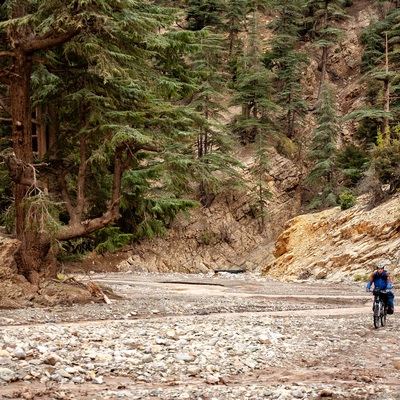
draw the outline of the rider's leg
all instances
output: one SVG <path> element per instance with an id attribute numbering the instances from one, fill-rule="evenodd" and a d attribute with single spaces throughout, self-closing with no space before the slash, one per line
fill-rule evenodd
<path id="1" fill-rule="evenodd" d="M 388 291 L 387 295 L 389 304 L 389 306 L 393 311 L 394 309 L 394 295 L 392 291 Z"/>

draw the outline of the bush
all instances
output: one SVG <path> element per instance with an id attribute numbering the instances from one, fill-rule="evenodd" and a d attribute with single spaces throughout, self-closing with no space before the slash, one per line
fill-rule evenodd
<path id="1" fill-rule="evenodd" d="M 372 150 L 372 164 L 375 172 L 380 182 L 384 184 L 389 184 L 397 178 L 399 174 L 399 170 L 398 167 L 400 163 L 400 140 L 393 140 L 385 142 L 380 146 L 376 147 Z"/>
<path id="2" fill-rule="evenodd" d="M 340 207 L 343 211 L 344 210 L 348 209 L 354 205 L 356 201 L 356 197 L 350 193 L 346 192 L 345 192 L 340 195 L 339 200 Z"/>

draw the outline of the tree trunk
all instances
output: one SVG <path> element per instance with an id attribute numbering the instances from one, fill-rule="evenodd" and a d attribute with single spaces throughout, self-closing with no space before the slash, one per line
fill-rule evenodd
<path id="1" fill-rule="evenodd" d="M 50 241 L 39 240 L 38 234 L 33 229 L 24 234 L 23 238 L 20 238 L 21 242 L 20 248 L 15 257 L 18 267 L 19 273 L 26 277 L 29 282 L 39 287 L 40 278 L 51 276 L 55 276 L 56 272 L 56 254 L 50 251 L 51 250 Z"/>
<path id="2" fill-rule="evenodd" d="M 321 91 L 325 81 L 327 68 L 328 58 L 328 48 L 327 46 L 323 46 L 322 59 L 321 64 L 322 62 L 321 69 L 321 76 L 318 94 L 317 98 L 319 99 L 320 97 Z"/>
<path id="3" fill-rule="evenodd" d="M 326 75 L 328 60 L 328 51 L 329 49 L 327 45 L 324 45 L 322 48 L 321 70 L 321 77 L 320 82 L 317 99 L 321 98 L 320 97 L 321 91 L 324 84 Z M 329 1 L 327 0 L 325 2 L 325 4 L 323 22 L 323 26 L 326 27 L 328 23 L 328 9 Z"/>
<path id="4" fill-rule="evenodd" d="M 30 80 L 32 64 L 28 56 L 23 50 L 17 49 L 14 64 L 14 72 L 10 86 L 10 94 L 12 117 L 13 141 L 13 148 L 16 160 L 14 175 L 15 177 L 15 183 L 14 194 L 16 207 L 15 214 L 15 231 L 17 239 L 21 241 L 21 245 L 16 257 L 19 272 L 27 278 L 31 283 L 36 284 L 38 283 L 40 276 L 44 275 L 44 263 L 47 259 L 50 247 L 50 242 L 33 229 L 27 229 L 28 219 L 27 208 L 23 206 L 26 199 L 29 195 L 31 188 L 27 182 L 33 182 L 33 168 L 32 164 L 33 160 L 32 145 L 32 116 L 30 102 Z"/>
<path id="5" fill-rule="evenodd" d="M 387 113 L 391 112 L 390 111 L 390 84 L 388 75 L 389 73 L 388 40 L 387 32 L 385 35 L 385 65 L 386 77 L 384 81 L 384 111 Z M 390 138 L 390 133 L 389 120 L 388 116 L 385 116 L 383 123 L 383 136 L 386 140 Z"/>

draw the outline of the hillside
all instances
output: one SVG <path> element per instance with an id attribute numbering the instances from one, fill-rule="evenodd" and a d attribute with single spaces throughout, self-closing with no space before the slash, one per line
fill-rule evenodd
<path id="1" fill-rule="evenodd" d="M 305 161 L 305 154 L 311 133 L 316 125 L 315 117 L 311 111 L 303 124 L 296 132 L 292 140 L 298 151 L 293 153 L 282 151 L 276 138 L 272 137 L 268 157 L 269 161 L 268 170 L 264 178 L 272 195 L 267 201 L 267 213 L 264 230 L 260 230 L 259 221 L 253 216 L 251 190 L 231 190 L 218 194 L 210 207 L 202 207 L 191 211 L 189 217 L 182 217 L 172 223 L 166 238 L 157 238 L 126 247 L 123 251 L 108 255 L 89 254 L 82 263 L 67 263 L 60 265 L 60 270 L 72 274 L 79 272 L 97 271 L 197 273 L 213 273 L 219 270 L 237 270 L 259 273 L 267 277 L 286 280 L 309 279 L 324 279 L 338 281 L 367 275 L 378 259 L 384 258 L 390 260 L 392 273 L 399 276 L 399 196 L 388 197 L 377 207 L 371 209 L 368 193 L 359 197 L 355 206 L 343 212 L 337 207 L 320 212 L 312 213 L 304 207 L 313 195 L 303 184 L 309 167 Z M 355 1 L 347 10 L 351 18 L 337 22 L 345 36 L 330 50 L 327 77 L 336 94 L 335 103 L 339 118 L 364 105 L 366 88 L 360 80 L 360 66 L 363 49 L 360 42 L 360 32 L 378 15 L 370 0 Z M 36 288 L 31 288 L 24 278 L 17 276 L 13 256 L 18 246 L 13 240 L 4 237 L 2 257 L 3 265 L 0 275 L 2 279 L 2 301 L 9 307 L 32 303 L 51 304 L 58 290 L 41 288 L 42 297 L 35 294 Z M 312 43 L 304 41 L 298 45 L 310 56 L 309 66 L 302 73 L 302 85 L 305 89 L 305 99 L 313 111 L 317 99 L 320 76 L 320 54 Z M 236 146 L 235 156 L 245 166 L 244 179 L 251 185 L 253 178 L 250 172 L 256 161 L 256 146 L 251 143 Z M 354 121 L 342 122 L 338 145 L 342 146 L 352 142 L 358 126 Z M 228 121 L 240 112 L 240 107 L 230 107 L 225 116 Z M 268 38 L 270 34 L 264 25 L 259 37 Z M 264 19 L 264 23 L 275 18 L 271 15 Z"/>
<path id="2" fill-rule="evenodd" d="M 267 180 L 273 196 L 268 201 L 267 227 L 261 234 L 258 230 L 256 221 L 251 218 L 247 193 L 232 193 L 218 196 L 210 208 L 196 210 L 189 220 L 175 223 L 168 238 L 144 243 L 128 251 L 127 260 L 119 264 L 119 270 L 206 273 L 221 269 L 257 271 L 269 276 L 287 280 L 305 277 L 337 280 L 358 275 L 367 275 L 377 259 L 384 257 L 391 260 L 393 273 L 398 274 L 399 196 L 388 199 L 378 207 L 367 211 L 371 200 L 367 194 L 358 198 L 356 206 L 346 211 L 341 211 L 338 207 L 318 213 L 305 213 L 302 200 L 310 194 L 304 193 L 302 182 L 305 176 L 305 166 L 295 160 L 286 158 L 272 149 L 270 155 L 271 164 Z M 355 2 L 349 10 L 350 18 L 340 23 L 346 35 L 340 44 L 331 52 L 329 74 L 330 80 L 336 91 L 336 107 L 341 116 L 353 111 L 363 103 L 364 88 L 360 83 L 360 65 L 362 53 L 359 37 L 360 33 L 376 15 L 370 1 Z M 304 75 L 304 80 L 309 82 L 308 101 L 315 101 L 318 76 L 318 54 L 314 58 Z M 255 149 L 249 145 L 238 149 L 237 157 L 250 169 L 254 162 Z M 356 127 L 355 122 L 344 122 L 342 126 L 342 143 L 348 142 L 354 134 Z M 311 119 L 301 134 L 306 138 L 314 123 Z M 313 49 L 310 43 L 303 43 L 304 48 L 311 53 Z"/>

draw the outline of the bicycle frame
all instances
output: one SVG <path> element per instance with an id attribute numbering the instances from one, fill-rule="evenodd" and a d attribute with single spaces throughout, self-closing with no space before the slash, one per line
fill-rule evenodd
<path id="1" fill-rule="evenodd" d="M 387 300 L 387 291 L 385 290 L 374 289 L 373 292 L 374 297 L 373 308 L 373 316 L 375 329 L 379 327 L 379 325 L 383 327 L 386 323 L 386 318 L 388 305 Z"/>

